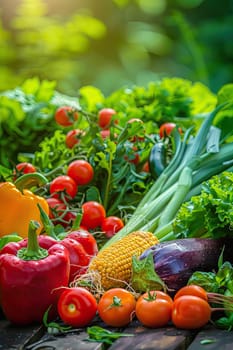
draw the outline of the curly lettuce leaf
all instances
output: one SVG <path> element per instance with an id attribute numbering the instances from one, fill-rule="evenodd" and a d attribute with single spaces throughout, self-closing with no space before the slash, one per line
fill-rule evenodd
<path id="1" fill-rule="evenodd" d="M 209 237 L 216 238 L 228 236 L 233 236 L 232 232 L 233 224 L 233 173 L 226 171 L 213 177 L 209 180 L 203 183 L 200 195 L 192 197 L 190 201 L 183 203 L 174 221 L 173 226 L 174 231 L 178 237 Z"/>

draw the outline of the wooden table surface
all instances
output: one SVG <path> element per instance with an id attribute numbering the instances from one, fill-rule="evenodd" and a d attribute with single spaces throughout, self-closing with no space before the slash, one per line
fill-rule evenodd
<path id="1" fill-rule="evenodd" d="M 77 331 L 75 330 L 64 335 L 50 335 L 43 326 L 36 325 L 24 327 L 17 327 L 12 325 L 2 317 L 0 320 L 0 350 L 79 350 L 126 350 L 130 349 L 137 350 L 224 350 L 233 350 L 233 331 L 229 331 L 217 329 L 210 324 L 198 331 L 180 330 L 170 326 L 158 329 L 149 329 L 144 327 L 136 320 L 131 323 L 128 327 L 121 331 L 128 334 L 132 334 L 135 336 L 128 336 L 117 339 L 111 346 L 101 343 L 87 341 L 88 336 L 84 329 Z M 90 325 L 98 325 L 107 329 L 112 330 L 110 327 L 107 327 L 97 319 Z M 210 342 L 207 344 L 202 344 L 203 339 Z"/>

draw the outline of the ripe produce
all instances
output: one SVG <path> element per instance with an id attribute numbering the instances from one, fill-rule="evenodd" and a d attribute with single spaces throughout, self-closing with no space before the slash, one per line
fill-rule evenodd
<path id="1" fill-rule="evenodd" d="M 109 238 L 111 237 L 117 232 L 124 227 L 124 223 L 123 222 L 119 217 L 113 216 L 108 216 L 110 217 L 105 217 L 101 225 L 101 228 L 105 235 Z"/>
<path id="2" fill-rule="evenodd" d="M 187 329 L 194 329 L 201 328 L 209 322 L 211 318 L 211 307 L 207 301 L 199 297 L 192 295 L 183 295 L 178 298 L 174 301 L 172 313 L 172 321 L 174 325 L 178 328 Z"/>
<path id="3" fill-rule="evenodd" d="M 72 149 L 74 146 L 80 142 L 80 138 L 86 133 L 82 130 L 78 129 L 72 129 L 74 130 L 70 130 L 66 135 L 66 137 L 65 142 L 67 147 Z"/>
<path id="4" fill-rule="evenodd" d="M 85 202 L 82 206 L 82 210 L 83 214 L 82 216 L 81 225 L 82 225 L 88 229 L 93 229 L 101 226 L 102 223 L 106 215 L 105 209 L 103 205 L 95 201 L 87 201 L 89 202 Z"/>
<path id="5" fill-rule="evenodd" d="M 112 120 L 112 118 L 116 113 L 116 111 L 114 109 L 110 108 L 102 108 L 98 113 L 98 124 L 101 128 L 105 129 L 109 128 Z"/>
<path id="6" fill-rule="evenodd" d="M 28 162 L 20 162 L 22 163 L 18 163 L 15 167 L 14 176 L 15 174 L 16 178 L 20 175 L 29 173 L 33 173 L 37 171 L 36 170 L 35 166 Z"/>
<path id="7" fill-rule="evenodd" d="M 58 124 L 65 127 L 73 125 L 74 123 L 78 118 L 78 114 L 76 110 L 72 107 L 68 106 L 62 106 L 57 109 L 55 113 L 55 119 Z"/>
<path id="8" fill-rule="evenodd" d="M 74 198 L 77 193 L 78 189 L 78 187 L 74 180 L 69 176 L 67 175 L 60 175 L 53 179 L 50 184 L 50 194 L 55 198 L 60 198 L 63 194 L 68 201 L 70 198 Z"/>
<path id="9" fill-rule="evenodd" d="M 41 216 L 41 220 L 43 223 L 45 232 L 43 234 L 48 235 L 53 238 L 57 241 L 62 245 L 66 247 L 69 252 L 70 264 L 70 271 L 69 282 L 72 282 L 73 280 L 86 272 L 91 259 L 96 254 L 98 250 L 96 242 L 93 236 L 89 233 L 87 231 L 81 230 L 66 232 L 58 234 L 56 232 L 53 224 L 46 213 L 45 213 L 41 207 L 39 207 Z"/>
<path id="10" fill-rule="evenodd" d="M 137 301 L 136 306 L 136 316 L 143 325 L 147 327 L 156 328 L 163 327 L 167 325 L 171 319 L 173 305 L 173 301 L 171 297 L 167 294 L 161 291 L 150 291 L 141 295 Z"/>
<path id="11" fill-rule="evenodd" d="M 159 132 L 160 138 L 163 138 L 170 135 L 173 130 L 176 126 L 176 124 L 174 123 L 170 123 L 166 122 L 168 123 L 163 123 L 160 127 Z"/>
<path id="12" fill-rule="evenodd" d="M 153 234 L 149 232 L 144 232 L 138 231 L 132 233 L 125 237 L 121 240 L 106 248 L 102 250 L 91 260 L 88 271 L 91 272 L 95 272 L 100 275 L 102 289 L 106 290 L 115 287 L 123 287 L 127 285 L 130 281 L 132 273 L 132 256 L 139 256 L 144 250 L 148 248 L 154 244 L 159 243 L 157 239 Z"/>
<path id="13" fill-rule="evenodd" d="M 11 322 L 18 325 L 28 325 L 34 322 L 42 322 L 43 316 L 49 306 L 56 306 L 57 300 L 61 291 L 60 287 L 68 287 L 70 265 L 69 254 L 66 248 L 59 244 L 52 245 L 48 250 L 40 247 L 38 244 L 36 232 L 39 225 L 37 221 L 30 221 L 28 232 L 28 240 L 27 247 L 18 249 L 12 254 L 6 253 L 0 254 L 0 285 L 1 303 L 2 309 L 7 319 Z M 56 315 L 54 309 L 51 317 Z"/>
<path id="14" fill-rule="evenodd" d="M 107 325 L 115 327 L 121 327 L 125 326 L 131 322 L 135 314 L 136 300 L 133 294 L 125 289 L 121 288 L 113 288 L 104 292 L 100 299 L 98 303 L 98 313 L 100 317 Z"/>
<path id="15" fill-rule="evenodd" d="M 155 286 L 159 289 L 166 288 L 174 292 L 186 285 L 194 271 L 210 271 L 217 268 L 219 257 L 225 245 L 231 245 L 231 240 L 226 239 L 196 238 L 189 238 L 185 239 L 180 239 L 163 242 L 154 245 L 145 250 L 140 256 L 139 259 L 133 257 L 133 269 L 132 284 L 137 291 L 144 291 Z M 231 257 L 231 253 L 229 249 L 225 249 L 224 256 L 227 259 Z"/>
<path id="16" fill-rule="evenodd" d="M 86 185 L 90 183 L 93 178 L 94 174 L 94 170 L 91 164 L 85 160 L 83 160 L 79 159 L 81 160 L 76 160 L 72 162 L 68 165 L 67 171 L 67 175 L 71 177 L 76 183 L 78 185 Z"/>
<path id="17" fill-rule="evenodd" d="M 87 289 L 80 287 L 75 287 L 71 288 L 64 289 L 59 298 L 57 308 L 58 306 L 58 312 L 61 319 L 64 323 L 73 327 L 84 327 L 88 325 L 94 318 L 96 314 L 97 310 L 97 302 L 93 294 L 90 293 Z"/>
<path id="18" fill-rule="evenodd" d="M 42 224 L 40 218 L 40 214 L 37 205 L 39 203 L 47 214 L 49 212 L 49 208 L 46 200 L 42 197 L 36 195 L 29 190 L 25 189 L 21 191 L 11 182 L 2 182 L 0 185 L 0 196 L 1 200 L 0 221 L 0 236 L 7 235 L 13 233 L 18 233 L 22 237 L 26 237 L 30 220 L 35 220 L 40 223 L 40 227 L 38 227 L 37 231 L 38 235 L 42 229 Z"/>

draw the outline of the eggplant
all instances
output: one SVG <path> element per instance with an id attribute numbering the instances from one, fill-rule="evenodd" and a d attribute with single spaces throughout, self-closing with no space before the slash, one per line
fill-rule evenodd
<path id="1" fill-rule="evenodd" d="M 232 261 L 232 247 L 233 239 L 191 238 L 184 239 L 179 239 L 160 243 L 150 247 L 142 253 L 137 260 L 134 256 L 133 267 L 132 284 L 136 290 L 151 288 L 152 286 L 150 282 L 155 281 L 162 288 L 172 292 L 176 292 L 179 289 L 187 284 L 188 280 L 195 271 L 204 271 L 209 272 L 218 269 L 218 261 L 221 254 L 223 251 L 223 261 Z M 151 262 L 150 261 L 150 257 L 151 257 L 155 275 L 151 277 L 149 271 Z M 148 283 L 147 288 L 145 285 L 147 277 Z M 143 279 L 143 283 L 141 284 L 141 278 Z M 156 281 L 156 276 L 159 279 Z"/>

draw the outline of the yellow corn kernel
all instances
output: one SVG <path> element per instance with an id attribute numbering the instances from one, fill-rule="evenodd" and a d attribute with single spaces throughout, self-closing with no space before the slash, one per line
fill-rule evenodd
<path id="1" fill-rule="evenodd" d="M 116 287 L 125 287 L 130 281 L 132 273 L 132 256 L 140 256 L 144 250 L 155 244 L 159 243 L 158 239 L 150 232 L 135 231 L 129 234 L 120 240 L 107 247 L 99 252 L 96 257 L 93 258 L 89 266 L 88 272 L 96 272 L 99 274 L 101 281 L 101 287 L 105 290 Z"/>

